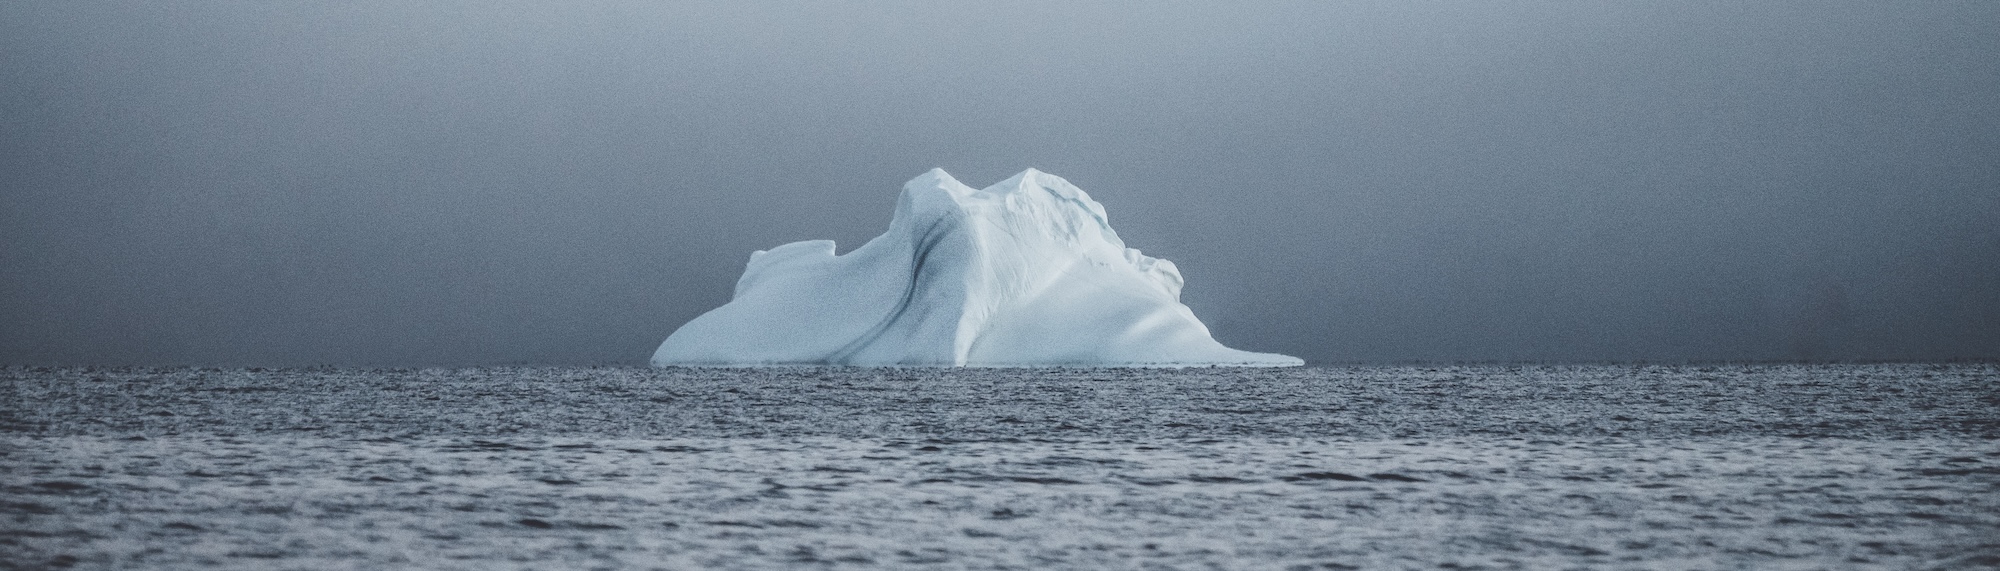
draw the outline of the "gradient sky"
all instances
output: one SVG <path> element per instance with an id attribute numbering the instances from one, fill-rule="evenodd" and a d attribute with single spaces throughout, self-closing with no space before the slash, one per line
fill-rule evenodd
<path id="1" fill-rule="evenodd" d="M 207 2 L 81 1 L 0 3 L 0 364 L 415 365 L 529 363 L 641 363 L 676 326 L 726 301 L 749 252 L 796 240 L 833 238 L 844 253 L 886 228 L 900 183 L 936 166 L 980 187 L 1031 166 L 1066 177 L 1102 202 L 1128 245 L 1176 262 L 1188 279 L 1184 299 L 1225 344 L 1326 362 L 2000 358 L 2000 2 L 1563 2 L 1031 3 L 753 3 Z"/>

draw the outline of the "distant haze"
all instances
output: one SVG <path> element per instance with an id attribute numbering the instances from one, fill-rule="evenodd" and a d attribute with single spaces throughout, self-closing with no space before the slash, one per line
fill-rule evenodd
<path id="1" fill-rule="evenodd" d="M 1184 299 L 1226 345 L 1326 362 L 1440 360 L 2000 359 L 2000 2 L 1553 2 L 989 3 L 944 7 L 929 3 L 177 2 L 12 1 L 0 5 L 0 364 L 390 365 L 641 362 L 678 325 L 727 301 L 749 252 L 803 239 L 834 238 L 844 253 L 885 229 L 901 182 L 938 166 L 979 187 L 1031 166 L 1065 177 L 1098 198 L 1127 244 L 1177 263 L 1187 278 Z"/>

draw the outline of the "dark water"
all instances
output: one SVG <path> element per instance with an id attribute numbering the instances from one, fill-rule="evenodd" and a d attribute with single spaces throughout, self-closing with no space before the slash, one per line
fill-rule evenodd
<path id="1" fill-rule="evenodd" d="M 1274 370 L 922 370 L 856 369 L 678 370 L 557 368 L 390 370 L 5 369 L 0 384 L 0 568 L 561 568 L 1474 569 L 1992 568 L 2000 565 L 2000 368 L 1992 365 L 1832 365 L 1826 366 L 1369 367 Z"/>

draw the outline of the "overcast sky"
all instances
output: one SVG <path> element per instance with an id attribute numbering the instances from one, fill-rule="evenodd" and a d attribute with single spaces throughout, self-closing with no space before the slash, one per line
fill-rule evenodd
<path id="1" fill-rule="evenodd" d="M 1184 299 L 1226 345 L 1326 362 L 1444 360 L 2000 359 L 2000 2 L 1618 2 L 978 3 L 828 3 L 180 2 L 0 2 L 0 364 L 390 365 L 641 362 L 678 325 L 726 301 L 749 253 L 795 240 L 833 238 L 845 252 L 885 229 L 902 182 L 937 166 L 978 187 L 1032 166 L 1067 178 L 1100 200 L 1128 245 L 1176 262 L 1188 279 Z"/>

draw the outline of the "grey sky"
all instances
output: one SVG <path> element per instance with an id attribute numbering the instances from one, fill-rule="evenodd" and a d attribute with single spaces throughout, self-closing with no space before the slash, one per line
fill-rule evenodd
<path id="1" fill-rule="evenodd" d="M 656 3 L 148 2 L 7 2 L 0 12 L 0 363 L 303 364 L 641 363 L 674 327 L 726 301 L 748 252 L 800 239 L 833 238 L 845 252 L 885 229 L 900 183 L 937 166 L 978 187 L 1030 166 L 1063 176 L 1098 197 L 1128 244 L 1178 263 L 1189 281 L 1183 298 L 1227 345 L 1320 361 L 2000 358 L 2000 2 L 1473 2 L 1125 3 L 1078 7 L 1062 2 L 941 7 L 928 3 Z"/>

